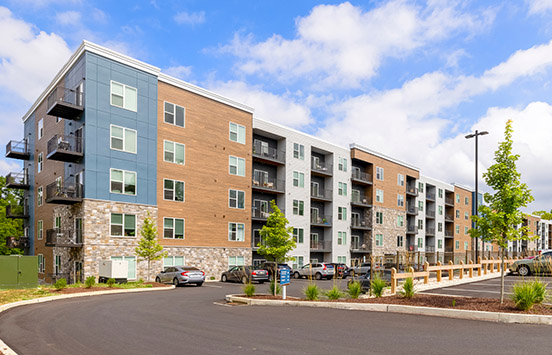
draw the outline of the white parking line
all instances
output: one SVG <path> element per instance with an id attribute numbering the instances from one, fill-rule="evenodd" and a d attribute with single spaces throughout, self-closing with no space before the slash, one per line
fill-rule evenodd
<path id="1" fill-rule="evenodd" d="M 482 293 L 489 293 L 500 294 L 500 291 L 481 290 L 473 289 L 454 288 L 450 287 L 452 288 L 447 288 L 447 290 L 454 291 L 458 291 Z M 505 292 L 505 294 L 513 294 L 510 292 Z"/>
<path id="2" fill-rule="evenodd" d="M 221 288 L 224 286 L 210 285 L 204 284 L 203 287 L 219 288 Z"/>

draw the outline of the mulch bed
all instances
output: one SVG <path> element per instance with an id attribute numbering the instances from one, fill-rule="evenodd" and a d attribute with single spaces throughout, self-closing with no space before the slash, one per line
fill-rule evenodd
<path id="1" fill-rule="evenodd" d="M 113 287 L 114 288 L 104 287 L 93 287 L 89 288 L 81 287 L 68 287 L 61 290 L 50 289 L 50 293 L 53 295 L 70 294 L 78 293 L 82 293 L 98 291 L 124 290 L 124 289 Z M 167 285 L 161 283 L 151 282 L 144 282 L 144 286 L 150 284 L 154 287 L 167 287 Z"/>
<path id="2" fill-rule="evenodd" d="M 416 294 L 412 299 L 407 299 L 397 295 L 379 298 L 355 299 L 343 299 L 331 301 L 329 300 L 320 300 L 327 302 L 369 303 L 374 304 L 394 304 L 414 306 L 443 308 L 480 311 L 509 313 L 524 314 L 529 314 L 552 315 L 552 306 L 546 305 L 535 305 L 530 311 L 522 311 L 517 309 L 511 300 L 505 299 L 504 304 L 500 304 L 500 300 L 489 298 L 460 298 L 423 294 Z M 259 299 L 273 299 L 282 300 L 282 296 L 262 295 L 257 295 L 250 298 Z M 287 300 L 299 300 L 306 301 L 306 300 L 287 296 Z M 452 306 L 454 300 L 456 306 Z"/>

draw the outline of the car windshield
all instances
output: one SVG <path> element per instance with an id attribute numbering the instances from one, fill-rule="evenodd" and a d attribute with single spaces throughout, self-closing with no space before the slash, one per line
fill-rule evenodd
<path id="1" fill-rule="evenodd" d="M 330 269 L 334 268 L 334 266 L 330 264 L 326 264 L 326 266 L 329 270 Z"/>

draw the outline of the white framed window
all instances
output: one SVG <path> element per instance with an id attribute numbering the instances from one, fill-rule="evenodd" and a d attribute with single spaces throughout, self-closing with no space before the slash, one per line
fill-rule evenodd
<path id="1" fill-rule="evenodd" d="M 460 195 L 458 194 L 456 194 L 456 202 L 459 203 L 460 203 Z"/>
<path id="2" fill-rule="evenodd" d="M 384 203 L 384 191 L 380 189 L 376 189 L 376 202 Z"/>
<path id="3" fill-rule="evenodd" d="M 164 226 L 163 237 L 166 239 L 184 239 L 185 229 L 185 220 L 180 218 L 164 217 L 164 221 L 163 226 Z"/>
<path id="4" fill-rule="evenodd" d="M 338 207 L 338 220 L 341 220 L 346 221 L 347 219 L 347 208 L 345 207 Z"/>
<path id="5" fill-rule="evenodd" d="M 383 181 L 384 179 L 384 168 L 380 167 L 376 167 L 376 179 L 379 180 Z"/>
<path id="6" fill-rule="evenodd" d="M 170 103 L 165 101 L 164 104 L 164 122 L 170 124 L 175 125 L 181 127 L 185 127 L 185 108 L 181 106 Z"/>
<path id="7" fill-rule="evenodd" d="M 184 266 L 185 264 L 185 257 L 183 256 L 167 256 L 163 258 L 163 267 L 164 269 L 168 267 L 177 266 Z"/>
<path id="8" fill-rule="evenodd" d="M 347 170 L 347 158 L 341 157 L 339 157 L 338 162 L 338 170 L 346 172 Z"/>
<path id="9" fill-rule="evenodd" d="M 467 212 L 465 212 L 465 220 L 469 220 L 469 213 Z"/>
<path id="10" fill-rule="evenodd" d="M 230 141 L 237 142 L 243 144 L 245 144 L 246 140 L 246 130 L 245 126 L 230 122 L 229 125 L 229 137 Z"/>
<path id="11" fill-rule="evenodd" d="M 338 245 L 346 245 L 347 233 L 344 231 L 338 231 L 337 242 Z"/>
<path id="12" fill-rule="evenodd" d="M 454 212 L 456 213 L 456 218 L 460 218 L 460 211 L 458 209 Z"/>
<path id="13" fill-rule="evenodd" d="M 423 248 L 423 240 L 424 239 L 420 238 L 416 241 L 418 241 L 418 246 L 419 248 Z"/>
<path id="14" fill-rule="evenodd" d="M 439 240 L 437 240 L 439 250 L 440 249 L 442 249 L 442 242 L 443 242 L 440 238 Z"/>
<path id="15" fill-rule="evenodd" d="M 112 256 L 109 258 L 113 261 L 127 261 L 128 265 L 128 270 L 127 279 L 130 280 L 135 280 L 136 278 L 136 257 L 132 256 Z"/>
<path id="16" fill-rule="evenodd" d="M 381 234 L 376 234 L 375 237 L 376 247 L 380 247 L 383 246 L 383 235 Z"/>
<path id="17" fill-rule="evenodd" d="M 376 212 L 376 224 L 383 224 L 383 212 Z"/>
<path id="18" fill-rule="evenodd" d="M 347 196 L 347 183 L 339 182 L 338 183 L 338 195 L 345 196 Z"/>
<path id="19" fill-rule="evenodd" d="M 347 259 L 346 256 L 337 256 L 337 262 L 340 263 L 346 264 L 347 263 Z"/>
<path id="20" fill-rule="evenodd" d="M 402 236 L 397 236 L 397 247 L 403 247 L 404 243 L 404 237 Z"/>
<path id="21" fill-rule="evenodd" d="M 113 81 L 111 81 L 111 105 L 132 111 L 137 112 L 137 89 L 133 87 Z"/>
<path id="22" fill-rule="evenodd" d="M 305 149 L 304 145 L 297 143 L 293 143 L 293 157 L 299 159 L 304 160 Z"/>
<path id="23" fill-rule="evenodd" d="M 40 152 L 37 157 L 38 164 L 37 165 L 37 169 L 38 173 L 42 172 L 43 168 L 43 164 L 44 158 L 43 152 Z"/>
<path id="24" fill-rule="evenodd" d="M 122 236 L 129 237 L 136 237 L 136 216 L 133 214 L 129 214 L 111 213 L 110 224 L 110 230 L 111 236 L 115 236 L 122 237 Z"/>
<path id="25" fill-rule="evenodd" d="M 469 205 L 469 197 L 465 197 L 465 205 Z"/>
<path id="26" fill-rule="evenodd" d="M 469 243 L 468 242 L 464 242 L 464 250 L 468 250 Z M 487 249 L 488 251 L 488 247 L 487 245 Z"/>
<path id="27" fill-rule="evenodd" d="M 467 235 L 468 233 L 469 227 L 465 226 L 467 227 L 464 227 L 464 234 Z"/>
<path id="28" fill-rule="evenodd" d="M 397 227 L 403 227 L 404 225 L 404 216 L 400 215 L 398 216 L 397 217 Z"/>
<path id="29" fill-rule="evenodd" d="M 424 220 L 420 219 L 418 221 L 418 229 L 421 230 L 423 229 L 423 221 Z"/>
<path id="30" fill-rule="evenodd" d="M 110 169 L 110 192 L 113 193 L 123 194 L 130 195 L 136 195 L 136 178 L 137 180 L 136 172 L 122 170 L 116 169 Z"/>
<path id="31" fill-rule="evenodd" d="M 38 139 L 41 139 L 44 135 L 44 131 L 43 118 L 41 118 L 38 122 Z"/>
<path id="32" fill-rule="evenodd" d="M 300 243 L 298 244 L 304 243 L 304 229 L 300 228 L 293 228 L 293 236 L 296 243 Z"/>
<path id="33" fill-rule="evenodd" d="M 420 182 L 418 184 L 418 189 L 420 193 L 423 193 L 424 191 L 424 183 Z"/>
<path id="34" fill-rule="evenodd" d="M 456 241 L 455 244 L 455 249 L 460 249 L 460 241 Z"/>
<path id="35" fill-rule="evenodd" d="M 45 260 L 43 254 L 38 254 L 38 272 L 40 273 L 44 273 L 45 271 Z"/>
<path id="36" fill-rule="evenodd" d="M 418 208 L 421 213 L 424 209 L 424 202 L 422 201 L 418 201 Z"/>
<path id="37" fill-rule="evenodd" d="M 460 226 L 459 225 L 455 225 L 455 228 L 456 234 L 460 234 Z"/>
<path id="38" fill-rule="evenodd" d="M 292 268 L 295 269 L 296 269 L 303 266 L 304 264 L 304 256 L 294 256 L 293 259 Z"/>
<path id="39" fill-rule="evenodd" d="M 245 235 L 245 225 L 242 223 L 237 223 L 231 222 L 229 223 L 228 224 L 229 228 L 228 233 L 228 240 L 231 241 L 236 241 L 240 242 L 244 241 Z"/>
<path id="40" fill-rule="evenodd" d="M 443 215 L 443 206 L 438 206 L 438 213 L 439 215 Z"/>
<path id="41" fill-rule="evenodd" d="M 293 174 L 293 186 L 300 187 L 304 187 L 304 173 L 296 171 L 294 171 Z"/>
<path id="42" fill-rule="evenodd" d="M 399 173 L 398 172 L 397 179 L 398 186 L 404 186 L 404 175 Z"/>
<path id="43" fill-rule="evenodd" d="M 61 273 L 61 257 L 60 255 L 56 255 L 55 258 L 55 273 L 56 275 Z"/>
<path id="44" fill-rule="evenodd" d="M 438 232 L 442 232 L 442 226 L 443 226 L 442 222 L 438 222 Z"/>
<path id="45" fill-rule="evenodd" d="M 245 264 L 245 260 L 244 256 L 228 256 L 228 268 L 230 268 L 236 266 L 244 266 Z"/>
<path id="46" fill-rule="evenodd" d="M 245 176 L 245 159 L 229 155 L 229 174 L 234 175 L 241 176 Z"/>
<path id="47" fill-rule="evenodd" d="M 55 216 L 54 219 L 54 228 L 59 230 L 60 228 L 61 230 L 61 217 L 59 216 Z"/>
<path id="48" fill-rule="evenodd" d="M 304 214 L 304 201 L 300 200 L 293 200 L 293 214 L 303 216 Z"/>
<path id="49" fill-rule="evenodd" d="M 43 187 L 41 186 L 37 188 L 37 206 L 42 206 L 43 202 Z"/>
<path id="50" fill-rule="evenodd" d="M 166 200 L 181 202 L 184 202 L 185 198 L 185 184 L 183 181 L 179 181 L 170 179 L 164 179 L 163 182 L 164 190 L 163 199 Z"/>
<path id="51" fill-rule="evenodd" d="M 232 208 L 244 209 L 245 207 L 245 192 L 243 191 L 230 189 L 229 192 L 229 207 Z"/>
<path id="52" fill-rule="evenodd" d="M 399 207 L 403 207 L 404 205 L 404 195 L 400 194 L 398 194 L 397 197 L 397 204 Z"/>
<path id="53" fill-rule="evenodd" d="M 38 220 L 37 223 L 37 240 L 42 240 L 43 238 L 43 220 Z"/>
<path id="54" fill-rule="evenodd" d="M 439 198 L 443 198 L 443 189 L 439 188 L 438 191 L 438 196 Z"/>
<path id="55" fill-rule="evenodd" d="M 164 140 L 164 161 L 181 165 L 185 165 L 185 145 L 180 143 Z"/>
<path id="56" fill-rule="evenodd" d="M 132 129 L 114 125 L 110 125 L 110 149 L 117 150 L 136 154 L 137 150 L 137 131 Z"/>

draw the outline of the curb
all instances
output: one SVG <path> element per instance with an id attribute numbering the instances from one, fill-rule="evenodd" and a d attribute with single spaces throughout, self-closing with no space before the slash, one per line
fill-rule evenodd
<path id="1" fill-rule="evenodd" d="M 7 304 L 0 306 L 0 313 L 12 308 L 28 305 L 59 300 L 73 298 L 92 296 L 111 294 L 129 293 L 136 292 L 141 292 L 162 291 L 174 289 L 174 284 L 166 287 L 139 288 L 133 289 L 119 289 L 100 291 L 86 292 L 62 295 L 45 297 L 22 301 Z M 7 355 L 17 355 L 17 354 L 0 339 L 0 354 Z"/>
<path id="2" fill-rule="evenodd" d="M 372 311 L 397 313 L 418 315 L 447 317 L 452 318 L 495 322 L 504 323 L 539 324 L 552 325 L 552 316 L 542 315 L 533 315 L 479 311 L 448 309 L 442 308 L 411 306 L 391 304 L 367 304 L 336 302 L 318 302 L 283 300 L 272 300 L 252 299 L 240 296 L 232 295 L 226 295 L 227 302 L 235 302 L 255 306 L 288 306 L 301 307 L 328 308 L 350 310 Z"/>

